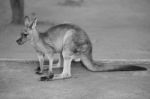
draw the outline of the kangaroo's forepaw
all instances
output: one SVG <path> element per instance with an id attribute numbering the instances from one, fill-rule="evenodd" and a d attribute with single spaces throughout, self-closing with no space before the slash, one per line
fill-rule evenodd
<path id="1" fill-rule="evenodd" d="M 44 76 L 40 78 L 40 81 L 49 81 L 49 77 L 48 76 Z"/>
<path id="2" fill-rule="evenodd" d="M 47 67 L 46 69 L 42 69 L 39 67 L 38 66 L 35 70 L 35 73 L 39 75 L 41 75 L 48 72 L 48 71 Z"/>
<path id="3" fill-rule="evenodd" d="M 39 75 L 42 75 L 44 73 L 40 71 L 36 71 L 35 73 Z"/>
<path id="4" fill-rule="evenodd" d="M 44 76 L 40 78 L 40 81 L 49 81 L 53 80 L 54 76 L 54 74 L 52 73 L 47 76 Z"/>
<path id="5" fill-rule="evenodd" d="M 35 72 L 39 72 L 41 70 L 40 67 L 37 67 L 35 70 Z"/>

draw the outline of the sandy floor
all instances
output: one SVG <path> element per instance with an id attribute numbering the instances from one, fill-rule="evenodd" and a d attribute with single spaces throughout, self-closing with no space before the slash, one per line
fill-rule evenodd
<path id="1" fill-rule="evenodd" d="M 64 80 L 60 80 L 44 82 L 39 81 L 39 75 L 34 74 L 34 69 L 36 68 L 36 64 L 29 64 L 10 62 L 0 62 L 0 98 L 3 99 L 149 99 L 150 97 L 150 73 L 149 71 L 129 72 L 110 72 L 96 73 L 90 72 L 83 68 L 80 64 L 74 63 L 72 67 L 72 78 Z M 54 71 L 56 72 L 60 72 L 62 70 L 58 69 Z"/>
<path id="2" fill-rule="evenodd" d="M 86 31 L 90 38 L 93 44 L 93 55 L 94 59 L 98 60 L 103 59 L 150 59 L 150 38 L 149 40 L 150 34 L 150 22 L 149 18 L 150 16 L 150 12 L 149 1 L 145 0 L 128 0 L 124 1 L 116 0 L 115 1 L 109 0 L 97 0 L 89 1 L 91 0 L 86 0 L 81 7 L 63 6 L 59 5 L 58 2 L 63 2 L 59 0 L 51 1 L 53 0 L 43 0 L 41 3 L 40 0 L 26 0 L 26 7 L 25 11 L 27 16 L 28 15 L 35 12 L 39 20 L 47 23 L 47 24 L 43 24 L 39 25 L 39 30 L 43 31 L 52 25 L 48 24 L 48 23 L 54 23 L 58 24 L 59 23 L 70 22 L 78 25 Z M 9 0 L 1 1 L 1 5 L 0 14 L 0 19 L 0 46 L 1 50 L 0 51 L 0 58 L 7 58 L 32 59 L 36 59 L 36 55 L 32 47 L 28 43 L 22 46 L 18 46 L 15 41 L 19 36 L 21 29 L 22 31 L 22 26 L 14 26 L 9 24 L 11 17 L 11 11 L 9 5 Z"/>

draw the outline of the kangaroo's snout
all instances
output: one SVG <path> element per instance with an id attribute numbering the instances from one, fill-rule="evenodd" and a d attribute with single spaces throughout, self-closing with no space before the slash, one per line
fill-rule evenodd
<path id="1" fill-rule="evenodd" d="M 22 45 L 23 44 L 21 39 L 17 39 L 19 40 L 16 40 L 16 42 L 18 45 Z"/>

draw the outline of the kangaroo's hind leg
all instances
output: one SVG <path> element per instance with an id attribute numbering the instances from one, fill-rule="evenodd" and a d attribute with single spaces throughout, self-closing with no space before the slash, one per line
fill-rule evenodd
<path id="1" fill-rule="evenodd" d="M 59 54 L 58 58 L 58 62 L 56 68 L 62 68 L 63 66 L 63 55 L 61 54 Z"/>
<path id="2" fill-rule="evenodd" d="M 62 52 L 63 58 L 63 72 L 60 74 L 55 74 L 53 78 L 52 79 L 52 80 L 65 79 L 72 77 L 71 76 L 71 63 L 73 59 L 73 57 L 72 52 L 66 50 Z"/>
<path id="3" fill-rule="evenodd" d="M 73 58 L 70 51 L 64 51 L 62 52 L 64 61 L 63 67 L 64 65 L 63 71 L 60 75 L 60 78 L 66 79 L 64 78 L 70 78 L 71 76 L 71 63 Z"/>

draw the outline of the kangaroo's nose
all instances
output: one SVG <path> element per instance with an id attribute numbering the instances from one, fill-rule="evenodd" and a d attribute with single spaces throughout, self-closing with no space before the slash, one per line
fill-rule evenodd
<path id="1" fill-rule="evenodd" d="M 19 42 L 19 38 L 17 41 L 16 39 L 16 43 L 17 43 Z"/>
<path id="2" fill-rule="evenodd" d="M 15 41 L 17 42 L 16 43 L 19 45 L 21 45 L 21 40 L 19 39 Z"/>

